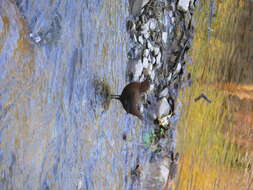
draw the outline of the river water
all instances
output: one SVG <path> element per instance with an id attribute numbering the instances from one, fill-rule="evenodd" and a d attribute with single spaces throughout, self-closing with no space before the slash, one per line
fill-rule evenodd
<path id="1" fill-rule="evenodd" d="M 62 0 L 55 0 L 35 1 L 19 0 L 14 3 L 10 0 L 0 0 L 0 107 L 1 111 L 0 120 L 0 190 L 15 189 L 67 189 L 130 189 L 130 180 L 129 173 L 135 166 L 138 155 L 139 145 L 142 141 L 142 133 L 138 119 L 126 114 L 119 102 L 111 102 L 109 109 L 105 110 L 101 104 L 101 98 L 95 92 L 96 81 L 102 80 L 107 83 L 114 94 L 120 93 L 126 84 L 126 70 L 128 39 L 125 24 L 128 13 L 128 0 L 84 0 L 80 1 Z M 122 137 L 123 133 L 127 138 L 126 142 Z"/>

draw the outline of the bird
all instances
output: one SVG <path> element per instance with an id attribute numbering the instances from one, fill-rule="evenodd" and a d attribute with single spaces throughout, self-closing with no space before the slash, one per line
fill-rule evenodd
<path id="1" fill-rule="evenodd" d="M 111 95 L 111 98 L 119 100 L 122 104 L 122 105 L 126 112 L 138 117 L 141 121 L 143 118 L 143 117 L 139 109 L 139 105 L 141 101 L 141 98 L 142 94 L 148 91 L 150 86 L 150 79 L 146 79 L 145 81 L 141 82 L 132 82 L 125 86 L 121 94 L 122 95 Z"/>

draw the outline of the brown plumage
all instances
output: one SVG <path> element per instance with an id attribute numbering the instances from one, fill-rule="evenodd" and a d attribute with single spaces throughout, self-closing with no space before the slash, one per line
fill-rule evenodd
<path id="1" fill-rule="evenodd" d="M 146 81 L 140 82 L 133 82 L 128 84 L 123 90 L 121 94 L 122 95 L 111 95 L 111 98 L 118 99 L 122 103 L 123 107 L 126 111 L 126 112 L 136 116 L 140 119 L 142 120 L 143 118 L 138 106 L 139 106 L 141 99 L 141 95 L 147 91 L 149 89 L 150 83 L 148 79 L 144 80 Z"/>

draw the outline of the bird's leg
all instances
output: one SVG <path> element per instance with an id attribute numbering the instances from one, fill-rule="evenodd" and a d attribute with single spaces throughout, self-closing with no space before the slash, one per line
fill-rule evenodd
<path id="1" fill-rule="evenodd" d="M 118 95 L 111 95 L 111 99 L 115 99 L 120 100 L 120 96 Z"/>

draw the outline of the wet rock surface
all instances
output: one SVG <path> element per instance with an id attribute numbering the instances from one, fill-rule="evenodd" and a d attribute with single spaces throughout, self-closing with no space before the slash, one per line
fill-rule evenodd
<path id="1" fill-rule="evenodd" d="M 157 189 L 170 188 L 176 176 L 175 158 L 171 155 L 175 154 L 176 144 L 176 127 L 180 111 L 180 103 L 178 100 L 178 96 L 180 89 L 187 87 L 191 84 L 191 74 L 187 72 L 187 62 L 191 63 L 190 57 L 186 55 L 191 46 L 194 34 L 195 24 L 193 17 L 194 10 L 197 3 L 193 0 L 150 0 L 144 3 L 136 1 L 132 4 L 130 3 L 130 7 L 134 7 L 134 12 L 127 22 L 127 27 L 131 40 L 129 54 L 135 52 L 134 56 L 129 56 L 129 61 L 128 66 L 133 67 L 138 67 L 138 69 L 128 69 L 128 72 L 130 81 L 144 81 L 147 77 L 151 78 L 153 87 L 147 94 L 146 100 L 150 103 L 146 107 L 147 122 L 142 126 L 148 128 L 151 135 L 149 139 L 150 146 L 146 153 L 146 160 L 142 162 L 142 166 L 138 180 L 133 181 L 135 189 Z M 173 170 L 169 165 L 173 165 Z"/>

